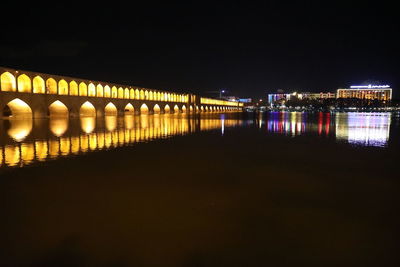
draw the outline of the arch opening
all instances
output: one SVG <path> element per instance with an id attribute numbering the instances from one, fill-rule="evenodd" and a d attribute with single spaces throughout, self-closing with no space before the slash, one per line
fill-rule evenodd
<path id="1" fill-rule="evenodd" d="M 18 84 L 18 90 L 19 92 L 30 93 L 31 91 L 31 81 L 29 77 L 27 75 L 23 74 L 19 76 L 18 76 L 17 80 Z"/>
<path id="2" fill-rule="evenodd" d="M 105 115 L 108 116 L 117 116 L 118 112 L 116 106 L 111 102 L 107 104 L 104 111 L 105 111 Z"/>
<path id="3" fill-rule="evenodd" d="M 170 114 L 171 110 L 169 105 L 167 105 L 169 104 L 165 105 L 164 109 L 164 113 L 166 114 Z"/>
<path id="4" fill-rule="evenodd" d="M 88 101 L 84 102 L 80 108 L 79 113 L 81 117 L 95 117 L 96 115 L 96 110 L 94 106 Z"/>
<path id="5" fill-rule="evenodd" d="M 16 90 L 16 83 L 15 78 L 12 74 L 8 72 L 4 72 L 0 77 L 1 86 L 1 90 L 4 91 L 10 91 L 15 92 Z"/>
<path id="6" fill-rule="evenodd" d="M 124 114 L 127 115 L 134 115 L 134 108 L 132 104 L 128 103 L 125 107 L 124 110 Z"/>
<path id="7" fill-rule="evenodd" d="M 148 106 L 144 103 L 143 103 L 140 108 L 140 114 L 148 114 L 149 112 Z"/>
<path id="8" fill-rule="evenodd" d="M 160 106 L 157 104 L 155 104 L 153 108 L 154 115 L 155 114 L 160 114 L 161 112 Z"/>
<path id="9" fill-rule="evenodd" d="M 44 94 L 45 92 L 45 83 L 43 79 L 39 76 L 35 76 L 33 80 L 33 93 Z"/>
<path id="10" fill-rule="evenodd" d="M 174 113 L 180 113 L 180 110 L 177 104 L 176 106 L 175 104 L 174 109 Z"/>
<path id="11" fill-rule="evenodd" d="M 78 85 L 75 81 L 71 81 L 70 84 L 70 95 L 75 96 L 79 95 L 78 94 Z"/>
<path id="12" fill-rule="evenodd" d="M 68 109 L 65 104 L 64 105 L 61 101 L 57 100 L 50 105 L 48 109 L 49 115 L 51 117 L 68 117 L 69 113 Z"/>
<path id="13" fill-rule="evenodd" d="M 3 117 L 23 118 L 32 118 L 32 110 L 28 104 L 21 100 L 17 98 L 9 102 L 3 109 Z"/>
<path id="14" fill-rule="evenodd" d="M 182 107 L 182 113 L 186 113 L 186 106 L 184 104 Z"/>

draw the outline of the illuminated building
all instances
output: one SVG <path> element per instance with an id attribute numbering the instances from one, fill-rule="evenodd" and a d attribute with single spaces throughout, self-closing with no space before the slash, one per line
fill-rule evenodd
<path id="1" fill-rule="evenodd" d="M 352 86 L 348 89 L 337 89 L 337 92 L 336 97 L 339 98 L 355 98 L 360 99 L 373 100 L 390 101 L 392 98 L 392 90 L 389 85 L 373 85 L 369 84 L 371 85 Z"/>
<path id="2" fill-rule="evenodd" d="M 268 103 L 272 103 L 281 101 L 282 102 L 287 101 L 293 98 L 295 98 L 300 100 L 307 99 L 312 99 L 319 100 L 324 99 L 335 98 L 335 93 L 327 92 L 314 93 L 310 92 L 295 92 L 288 94 L 280 93 L 272 94 L 268 94 Z"/>

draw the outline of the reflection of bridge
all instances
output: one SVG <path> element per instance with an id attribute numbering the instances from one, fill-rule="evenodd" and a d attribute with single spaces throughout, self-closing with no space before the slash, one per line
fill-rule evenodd
<path id="1" fill-rule="evenodd" d="M 20 120 L 9 119 L 10 125 L 0 124 L 0 168 L 4 166 L 25 166 L 35 162 L 39 162 L 66 156 L 82 154 L 89 152 L 108 149 L 143 142 L 179 135 L 183 135 L 198 131 L 204 131 L 240 125 L 240 121 L 235 119 L 220 119 L 208 114 L 202 115 L 202 118 L 189 116 L 164 114 L 151 116 L 144 115 L 138 116 L 127 115 L 123 117 L 111 116 L 105 116 L 104 118 L 84 117 L 77 119 L 60 118 L 52 117 L 48 120 Z"/>
<path id="2" fill-rule="evenodd" d="M 37 118 L 51 116 L 92 116 L 134 114 L 181 113 L 215 112 L 222 111 L 239 111 L 243 108 L 243 103 L 201 97 L 191 94 L 184 94 L 136 87 L 81 79 L 5 68 L 0 67 L 0 108 L 3 113 L 1 117 L 32 117 Z"/>

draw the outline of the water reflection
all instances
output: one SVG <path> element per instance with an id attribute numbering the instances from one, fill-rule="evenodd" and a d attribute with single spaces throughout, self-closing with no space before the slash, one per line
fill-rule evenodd
<path id="1" fill-rule="evenodd" d="M 103 118 L 85 117 L 76 120 L 65 118 L 51 118 L 47 121 L 37 120 L 33 124 L 32 120 L 4 120 L 0 129 L 0 166 L 16 166 L 21 167 L 36 162 L 40 162 L 64 156 L 78 155 L 84 153 L 134 144 L 140 142 L 148 142 L 155 139 L 166 138 L 176 135 L 182 135 L 201 130 L 221 129 L 223 132 L 228 127 L 236 126 L 241 124 L 241 120 L 224 118 L 222 121 L 218 115 L 208 115 L 203 118 L 191 117 L 182 114 L 159 114 L 155 115 L 142 115 L 138 116 L 128 115 L 123 117 L 107 116 Z M 48 130 L 44 126 L 48 125 Z"/>
<path id="2" fill-rule="evenodd" d="M 3 121 L 0 125 L 0 166 L 24 166 L 36 161 L 39 162 L 64 156 L 78 155 L 82 153 L 105 149 L 111 149 L 116 147 L 130 145 L 140 142 L 148 142 L 155 139 L 166 138 L 177 135 L 183 135 L 197 131 L 202 131 L 218 129 L 222 135 L 226 134 L 227 128 L 237 126 L 264 129 L 268 132 L 294 137 L 301 135 L 312 135 L 332 138 L 338 141 L 363 146 L 388 146 L 391 118 L 391 113 L 324 113 L 310 114 L 298 112 L 272 112 L 264 115 L 258 115 L 252 120 L 245 120 L 222 114 L 209 114 L 198 117 L 189 117 L 183 114 L 129 115 L 123 117 L 107 116 L 103 118 L 85 117 L 76 120 L 65 118 L 50 118 L 49 121 L 12 119 Z"/>
<path id="3" fill-rule="evenodd" d="M 338 113 L 336 116 L 336 139 L 347 140 L 349 143 L 358 145 L 379 146 L 386 146 L 389 139 L 390 126 L 391 120 L 391 113 Z"/>
<path id="4" fill-rule="evenodd" d="M 67 131 L 68 127 L 68 117 L 63 117 L 65 118 L 59 117 L 56 118 L 50 118 L 49 123 L 49 127 L 51 131 L 55 136 L 59 137 L 61 136 Z"/>
<path id="5" fill-rule="evenodd" d="M 29 135 L 32 130 L 32 124 L 33 126 L 32 119 L 30 118 L 22 119 L 18 118 L 6 120 L 10 125 L 8 131 L 8 135 L 16 141 L 18 142 L 22 141 Z"/>
<path id="6" fill-rule="evenodd" d="M 267 123 L 267 131 L 282 134 L 294 136 L 305 134 L 316 134 L 320 136 L 328 136 L 332 135 L 339 141 L 344 141 L 352 144 L 366 146 L 386 146 L 388 142 L 389 138 L 391 119 L 391 113 L 338 113 L 334 114 L 321 112 L 316 114 L 310 114 L 298 112 L 272 112 L 266 117 Z M 331 116 L 334 116 L 334 120 L 332 120 Z M 261 129 L 261 122 L 259 123 Z"/>

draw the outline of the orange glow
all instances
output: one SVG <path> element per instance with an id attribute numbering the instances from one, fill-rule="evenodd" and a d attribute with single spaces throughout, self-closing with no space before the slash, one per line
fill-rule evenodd
<path id="1" fill-rule="evenodd" d="M 21 100 L 17 98 L 9 102 L 7 105 L 11 112 L 10 116 L 14 117 L 23 118 L 32 118 L 32 111 L 28 104 Z"/>
<path id="2" fill-rule="evenodd" d="M 47 94 L 57 94 L 57 83 L 53 78 L 49 78 L 48 80 L 47 78 L 46 84 L 46 88 Z"/>
<path id="3" fill-rule="evenodd" d="M 88 87 L 88 96 L 93 97 L 97 96 L 96 95 L 96 89 L 94 84 L 92 83 L 90 83 Z"/>
<path id="4" fill-rule="evenodd" d="M 80 116 L 87 117 L 92 117 L 96 116 L 96 110 L 95 108 L 90 102 L 86 101 L 80 108 Z"/>
<path id="5" fill-rule="evenodd" d="M 0 77 L 1 83 L 1 91 L 10 91 L 15 92 L 16 90 L 16 83 L 15 78 L 12 74 L 8 72 L 4 72 Z"/>
<path id="6" fill-rule="evenodd" d="M 33 80 L 33 93 L 45 94 L 45 83 L 43 79 L 39 76 L 35 76 Z"/>
<path id="7" fill-rule="evenodd" d="M 108 116 L 117 116 L 117 110 L 116 106 L 112 103 L 111 102 L 107 104 L 105 108 L 105 115 Z"/>
<path id="8" fill-rule="evenodd" d="M 58 91 L 60 95 L 68 95 L 68 83 L 64 80 L 60 80 L 58 84 Z"/>
<path id="9" fill-rule="evenodd" d="M 153 106 L 153 110 L 154 114 L 160 114 L 161 112 L 160 106 L 158 104 L 155 104 L 154 108 Z"/>
<path id="10" fill-rule="evenodd" d="M 147 105 L 146 104 L 142 104 L 142 106 L 140 108 L 140 114 L 148 114 L 148 112 L 149 110 Z"/>
<path id="11" fill-rule="evenodd" d="M 78 94 L 78 85 L 75 81 L 71 81 L 70 84 L 70 95 L 75 96 L 79 95 Z"/>
<path id="12" fill-rule="evenodd" d="M 103 87 L 101 84 L 98 84 L 96 87 L 96 93 L 97 97 L 102 97 L 104 96 L 104 92 Z"/>
<path id="13" fill-rule="evenodd" d="M 109 86 L 107 84 L 104 88 L 104 97 L 111 97 L 111 90 Z"/>
<path id="14" fill-rule="evenodd" d="M 54 102 L 49 106 L 49 115 L 52 117 L 68 117 L 69 114 L 68 109 L 61 101 L 58 100 Z"/>
<path id="15" fill-rule="evenodd" d="M 79 95 L 82 96 L 87 96 L 87 85 L 85 83 L 81 82 L 79 85 Z"/>
<path id="16" fill-rule="evenodd" d="M 164 113 L 169 114 L 171 111 L 169 105 L 167 104 L 164 108 Z"/>
<path id="17" fill-rule="evenodd" d="M 124 114 L 127 115 L 134 115 L 134 108 L 132 104 L 128 103 L 125 107 L 124 110 Z"/>
<path id="18" fill-rule="evenodd" d="M 21 92 L 27 93 L 31 93 L 31 81 L 29 77 L 27 75 L 23 74 L 19 76 L 18 76 L 17 80 L 18 84 L 18 91 Z"/>

